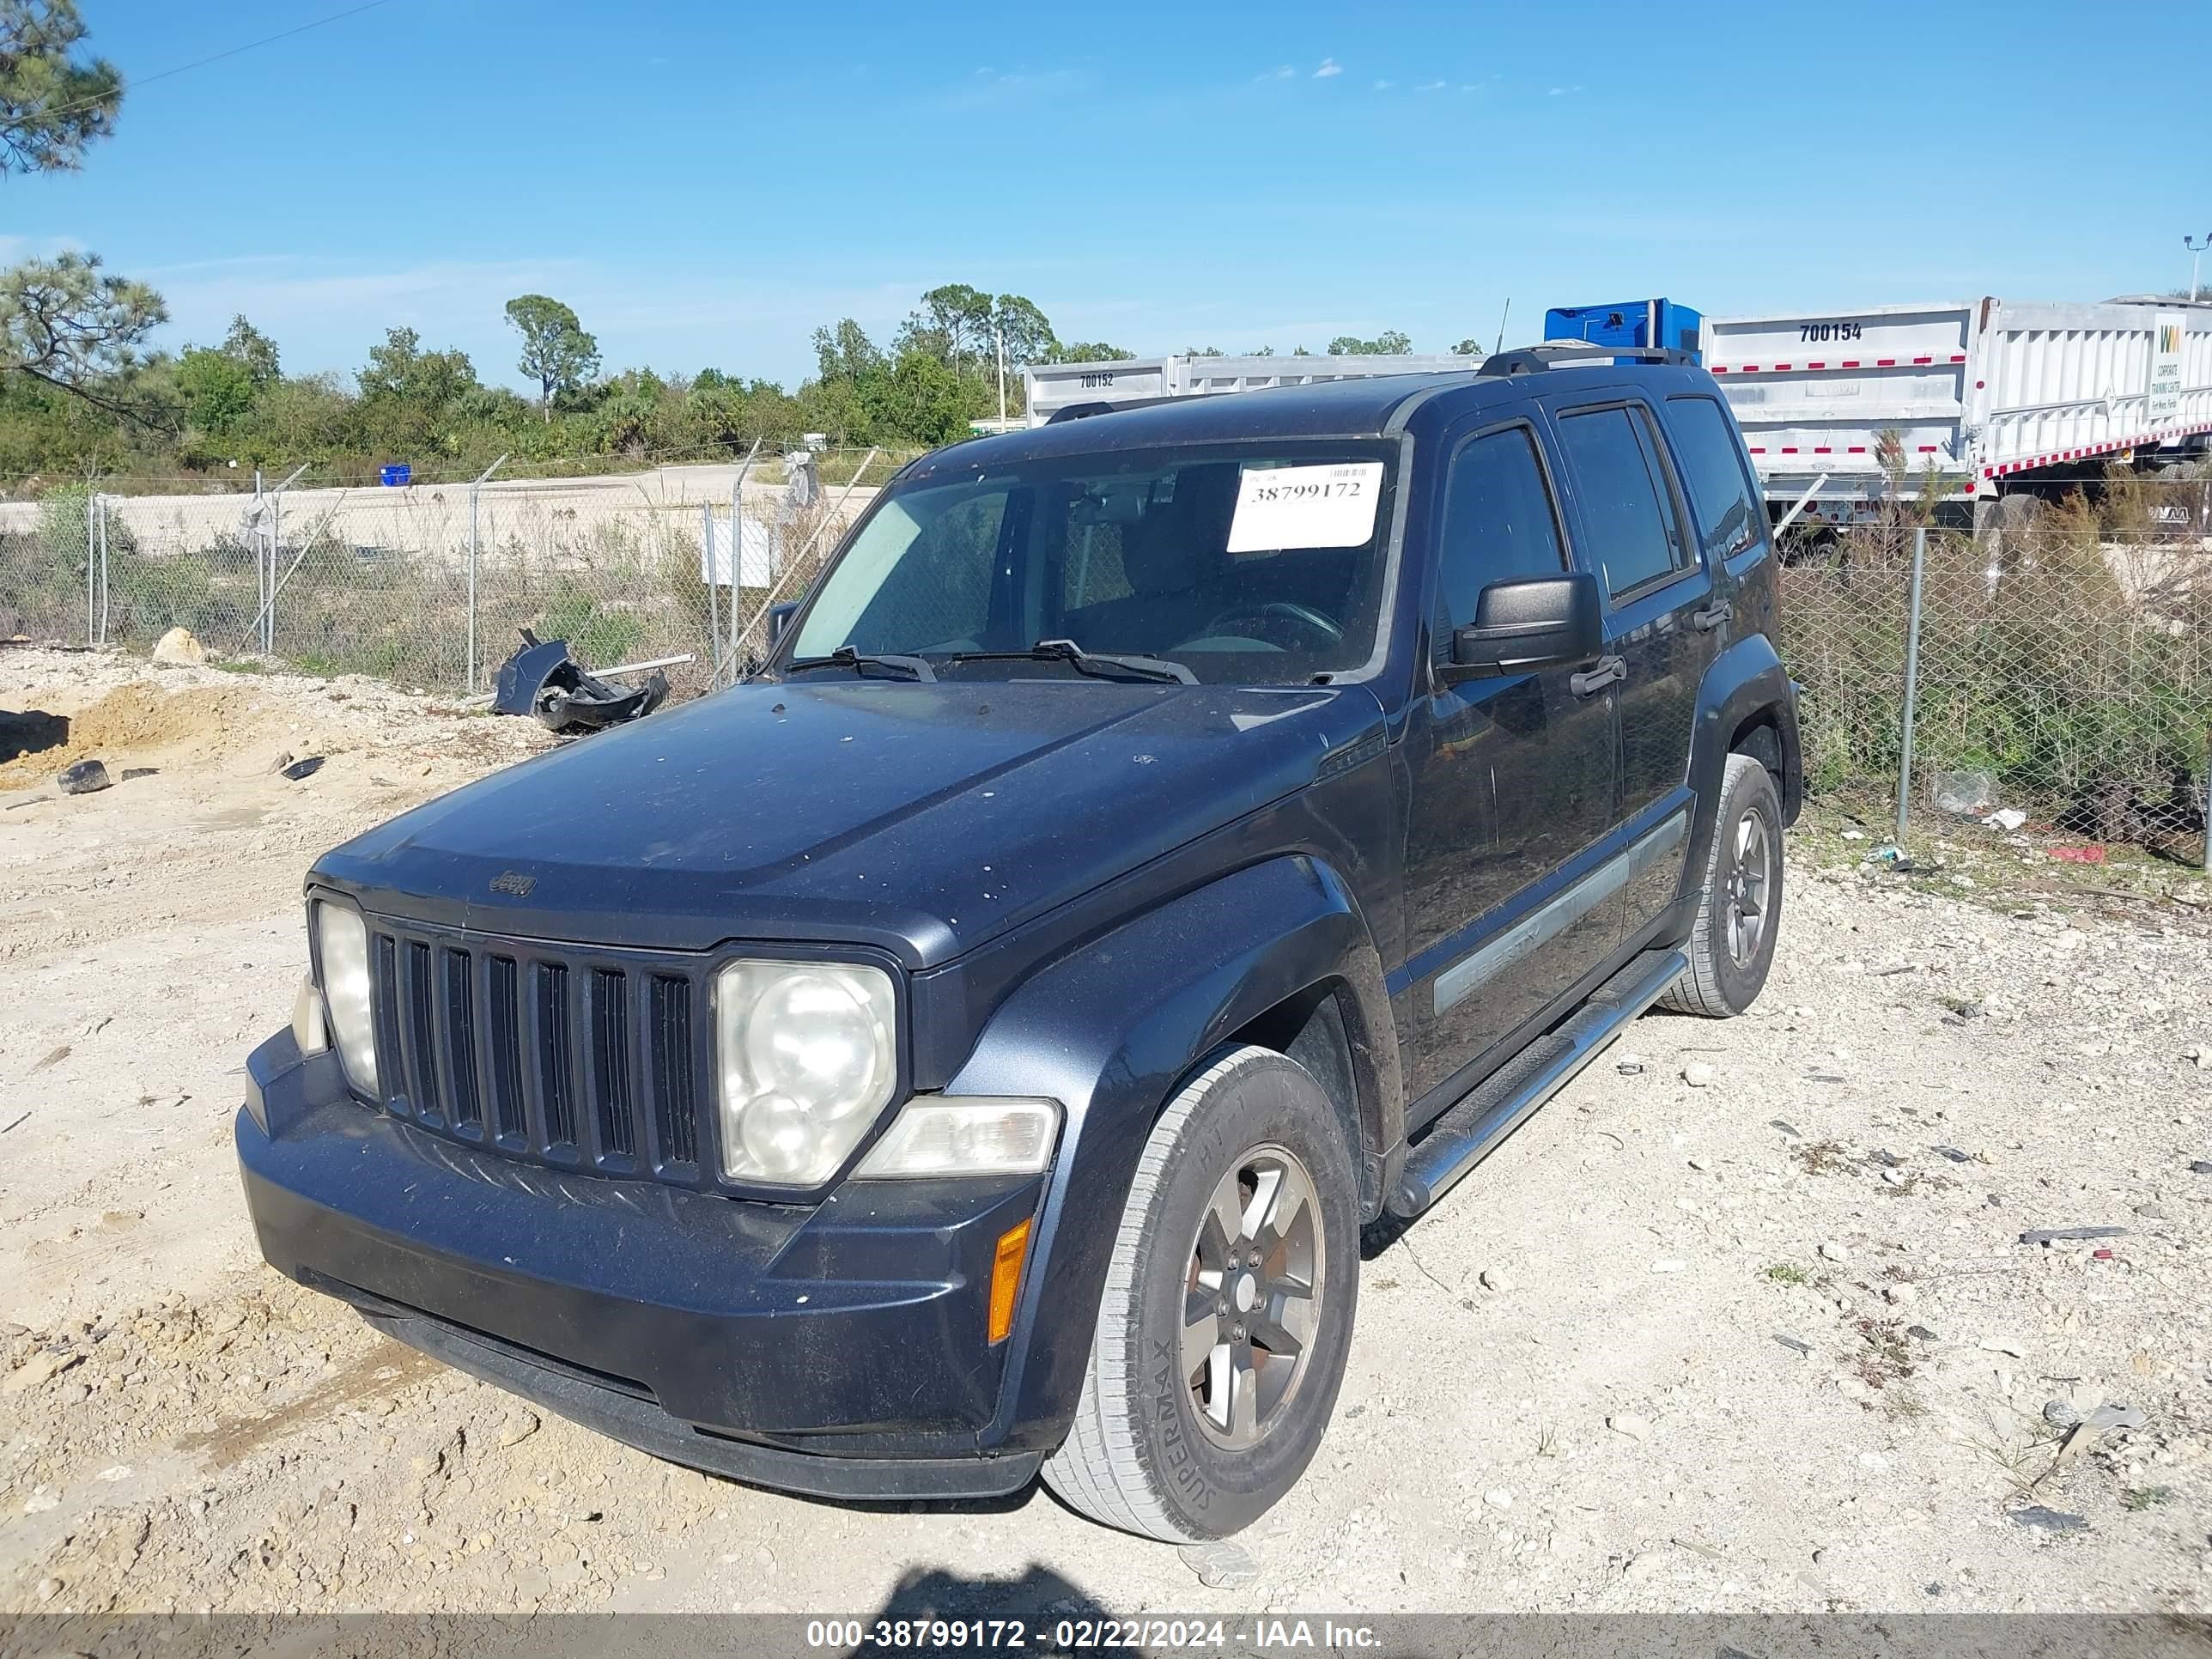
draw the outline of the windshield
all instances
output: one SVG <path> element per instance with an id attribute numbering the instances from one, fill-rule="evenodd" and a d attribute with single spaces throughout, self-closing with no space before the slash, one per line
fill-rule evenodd
<path id="1" fill-rule="evenodd" d="M 923 658 L 941 674 L 1066 674 L 1024 662 L 962 662 L 968 653 L 1027 653 L 1041 641 L 1072 641 L 1081 653 L 1161 658 L 1184 665 L 1200 682 L 1297 684 L 1364 665 L 1375 645 L 1395 449 L 1384 445 L 1276 441 L 1085 455 L 978 470 L 963 477 L 894 491 L 873 512 L 821 583 L 781 660 L 785 665 L 842 652 Z"/>

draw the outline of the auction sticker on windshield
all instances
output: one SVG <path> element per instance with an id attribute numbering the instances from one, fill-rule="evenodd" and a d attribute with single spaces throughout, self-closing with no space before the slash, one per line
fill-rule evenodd
<path id="1" fill-rule="evenodd" d="M 1372 535 L 1383 466 L 1381 461 L 1244 468 L 1225 550 L 1231 555 L 1297 549 L 1347 547 L 1364 544 Z"/>

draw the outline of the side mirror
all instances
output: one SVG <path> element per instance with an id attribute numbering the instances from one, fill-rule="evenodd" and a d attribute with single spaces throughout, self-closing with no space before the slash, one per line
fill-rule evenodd
<path id="1" fill-rule="evenodd" d="M 1603 652 L 1602 603 L 1595 575 L 1583 571 L 1572 574 L 1497 581 L 1480 590 L 1474 624 L 1453 630 L 1450 665 L 1462 675 L 1504 675 L 1594 660 Z"/>
<path id="2" fill-rule="evenodd" d="M 798 609 L 799 601 L 787 601 L 771 606 L 769 611 L 768 631 L 768 643 L 771 647 L 779 641 Z"/>

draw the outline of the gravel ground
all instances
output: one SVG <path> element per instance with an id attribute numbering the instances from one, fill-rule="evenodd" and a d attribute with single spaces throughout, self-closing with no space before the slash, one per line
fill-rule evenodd
<path id="1" fill-rule="evenodd" d="M 919 1582 L 973 1606 L 1147 1610 L 2205 1611 L 2212 1607 L 2212 1321 L 2206 1318 L 2212 1148 L 2212 948 L 2195 908 L 2057 891 L 2042 854 L 1962 829 L 1933 882 L 1863 871 L 1834 821 L 1796 830 L 1778 971 L 1753 1016 L 1723 1024 L 1649 1016 L 1417 1227 L 1370 1244 L 1349 1378 L 1317 1464 L 1288 1501 L 1231 1550 L 1187 1553 L 1097 1530 L 1037 1491 L 995 1505 L 841 1507 L 771 1495 L 654 1462 L 412 1354 L 260 1266 L 238 1196 L 228 1139 L 245 1050 L 286 1016 L 304 957 L 298 878 L 314 853 L 356 829 L 542 744 L 532 726 L 467 716 L 368 683 L 250 678 L 20 649 L 0 654 L 0 708 L 115 714 L 106 763 L 160 769 L 96 796 L 57 797 L 44 764 L 0 766 L 0 1612 L 642 1609 L 870 1613 Z M 2087 1225 L 2124 1230 L 2098 1240 L 2022 1243 L 2023 1231 Z M 270 770 L 285 752 L 327 763 L 299 783 Z"/>

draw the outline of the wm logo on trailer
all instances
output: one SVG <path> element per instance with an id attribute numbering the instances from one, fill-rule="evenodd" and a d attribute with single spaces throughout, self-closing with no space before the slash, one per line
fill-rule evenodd
<path id="1" fill-rule="evenodd" d="M 2179 323 L 2166 323 L 2160 325 L 2158 331 L 2158 349 L 2160 355 L 2172 355 L 2179 352 L 2180 348 L 2182 328 Z"/>

